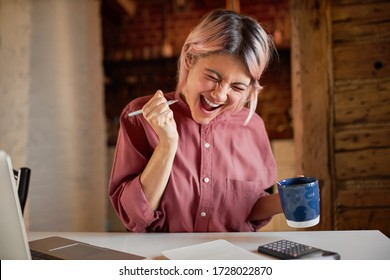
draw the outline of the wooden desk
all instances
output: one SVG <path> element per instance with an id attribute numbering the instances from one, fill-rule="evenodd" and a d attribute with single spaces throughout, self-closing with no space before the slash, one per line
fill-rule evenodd
<path id="1" fill-rule="evenodd" d="M 256 252 L 259 245 L 282 239 L 286 239 L 314 246 L 326 250 L 338 252 L 343 260 L 364 260 L 368 259 L 379 260 L 390 260 L 390 239 L 380 232 L 372 230 L 368 231 L 315 231 L 281 232 L 227 233 L 131 233 L 123 232 L 119 233 L 105 232 L 29 232 L 28 237 L 30 241 L 55 235 L 88 243 L 95 245 L 114 249 L 144 256 L 149 259 L 162 259 L 161 251 L 187 246 L 220 239 L 224 239 L 249 251 Z M 269 259 L 269 257 L 259 254 L 260 258 Z"/>

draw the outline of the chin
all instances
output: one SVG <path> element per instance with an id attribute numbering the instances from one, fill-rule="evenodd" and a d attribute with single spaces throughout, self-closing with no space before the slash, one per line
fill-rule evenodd
<path id="1" fill-rule="evenodd" d="M 201 118 L 203 117 L 192 116 L 193 120 L 197 123 L 202 125 L 209 124 L 214 118 L 215 117 Z"/>

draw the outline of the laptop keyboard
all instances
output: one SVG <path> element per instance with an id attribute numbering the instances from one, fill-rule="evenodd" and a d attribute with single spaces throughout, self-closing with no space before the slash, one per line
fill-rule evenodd
<path id="1" fill-rule="evenodd" d="M 54 258 L 48 255 L 37 251 L 32 249 L 30 249 L 31 257 L 32 260 L 51 260 Z"/>

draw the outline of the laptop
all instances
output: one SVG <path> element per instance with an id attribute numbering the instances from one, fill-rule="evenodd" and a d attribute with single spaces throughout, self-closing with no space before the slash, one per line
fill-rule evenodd
<path id="1" fill-rule="evenodd" d="M 24 221 L 18 196 L 16 182 L 13 173 L 12 161 L 6 151 L 0 150 L 0 223 L 1 227 L 0 232 L 0 260 L 14 260 L 21 259 L 27 260 L 36 258 L 43 259 L 87 260 L 138 260 L 145 259 L 145 257 L 111 249 L 96 246 L 86 243 L 57 236 L 53 236 L 46 238 L 28 242 Z"/>

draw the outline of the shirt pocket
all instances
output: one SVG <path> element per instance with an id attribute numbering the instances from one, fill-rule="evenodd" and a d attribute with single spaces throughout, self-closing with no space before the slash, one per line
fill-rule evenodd
<path id="1" fill-rule="evenodd" d="M 254 205 L 260 196 L 262 188 L 262 183 L 258 181 L 245 181 L 226 178 L 226 187 L 223 201 L 220 207 L 220 217 L 221 221 L 225 224 L 226 229 L 230 231 L 241 231 L 244 225 L 248 223 L 248 217 L 251 212 Z"/>

